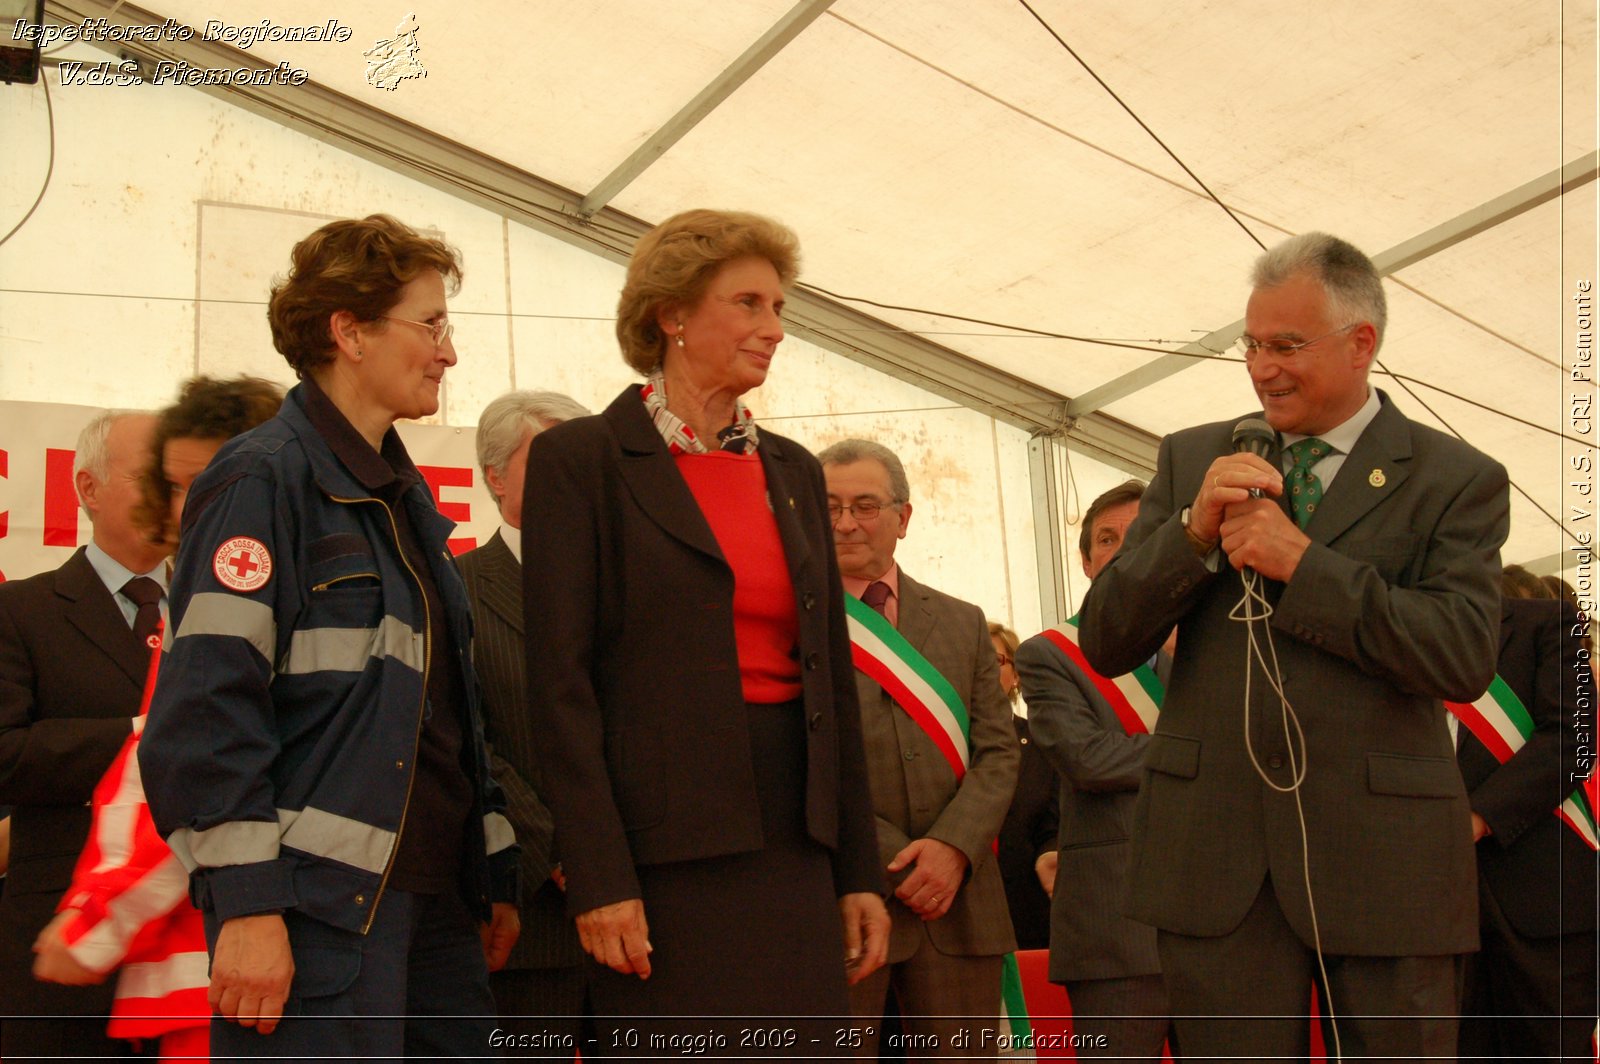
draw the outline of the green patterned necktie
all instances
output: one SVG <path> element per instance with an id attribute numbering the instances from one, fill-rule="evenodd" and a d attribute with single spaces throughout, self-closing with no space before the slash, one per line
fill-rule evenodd
<path id="1" fill-rule="evenodd" d="M 1308 524 L 1323 496 L 1322 482 L 1311 469 L 1315 464 L 1333 452 L 1330 445 L 1318 438 L 1310 437 L 1290 445 L 1289 451 L 1294 463 L 1288 475 L 1291 508 L 1298 525 L 1303 528 Z"/>

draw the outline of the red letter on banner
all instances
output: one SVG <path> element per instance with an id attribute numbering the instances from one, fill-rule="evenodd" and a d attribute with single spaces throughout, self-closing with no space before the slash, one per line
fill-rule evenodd
<path id="1" fill-rule="evenodd" d="M 419 465 L 418 469 L 426 482 L 442 515 L 462 525 L 471 522 L 471 503 L 447 502 L 439 498 L 442 487 L 471 487 L 473 483 L 473 470 L 469 467 L 447 467 Z M 476 537 L 452 537 L 447 543 L 453 555 L 458 555 L 477 546 Z"/>
<path id="2" fill-rule="evenodd" d="M 8 463 L 8 452 L 0 449 L 0 478 L 8 478 L 9 474 Z M 9 517 L 9 511 L 0 511 L 0 540 L 8 535 Z M 6 578 L 3 571 L 0 571 L 0 582 L 4 582 Z"/>
<path id="3" fill-rule="evenodd" d="M 77 547 L 78 500 L 74 483 L 73 468 L 75 451 L 51 448 L 46 450 L 46 466 L 44 511 L 43 546 Z"/>

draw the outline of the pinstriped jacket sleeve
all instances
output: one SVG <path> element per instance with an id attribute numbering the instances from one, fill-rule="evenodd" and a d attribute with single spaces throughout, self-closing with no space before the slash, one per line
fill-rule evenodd
<path id="1" fill-rule="evenodd" d="M 522 850 L 520 862 L 523 889 L 530 893 L 540 887 L 556 866 L 553 816 L 535 789 L 533 781 L 525 778 L 512 762 L 526 763 L 533 750 L 533 732 L 526 722 L 527 711 L 524 678 L 525 648 L 521 634 L 493 615 L 484 598 L 485 554 L 496 541 L 456 558 L 457 566 L 467 590 L 475 621 L 473 652 L 475 669 L 478 676 L 491 775 L 504 793 L 507 814 Z M 520 583 L 516 589 L 520 601 Z"/>
<path id="2" fill-rule="evenodd" d="M 191 500 L 192 526 L 185 529 L 170 593 L 172 638 L 139 753 L 139 762 L 155 824 L 197 879 L 202 880 L 220 919 L 292 907 L 296 903 L 288 863 L 279 857 L 279 828 L 271 770 L 280 748 L 270 684 L 280 652 L 275 616 L 295 613 L 300 586 L 276 485 L 264 476 L 245 472 L 214 487 L 212 495 Z M 212 556 L 222 542 L 242 535 L 260 542 L 273 562 L 265 585 L 244 593 L 222 585 L 213 569 Z"/>

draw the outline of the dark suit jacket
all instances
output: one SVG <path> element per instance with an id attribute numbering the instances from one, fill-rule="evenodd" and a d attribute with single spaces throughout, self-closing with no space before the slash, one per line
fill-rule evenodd
<path id="1" fill-rule="evenodd" d="M 1111 705 L 1065 654 L 1041 634 L 1022 643 L 1015 658 L 1037 745 L 1060 774 L 1060 856 L 1051 914 L 1050 979 L 1057 982 L 1118 978 L 1159 974 L 1155 929 L 1121 914 L 1128 887 L 1129 841 L 1137 793 L 1151 736 L 1128 735 Z"/>
<path id="2" fill-rule="evenodd" d="M 1309 837 L 1310 874 L 1323 948 L 1331 954 L 1434 955 L 1469 951 L 1477 947 L 1476 882 L 1467 802 L 1440 699 L 1472 699 L 1493 676 L 1499 614 L 1499 550 L 1508 530 L 1508 483 L 1503 467 L 1464 443 L 1409 421 L 1384 396 L 1381 409 L 1357 442 L 1305 530 L 1312 541 L 1290 582 L 1262 581 L 1273 608 L 1270 630 L 1286 693 L 1304 730 L 1307 767 L 1300 793 Z M 1180 626 L 1171 683 L 1150 745 L 1135 817 L 1129 915 L 1180 934 L 1215 937 L 1239 925 L 1269 873 L 1284 914 L 1305 943 L 1312 940 L 1294 795 L 1275 792 L 1258 776 L 1247 752 L 1245 706 L 1246 625 L 1228 618 L 1241 596 L 1241 577 L 1223 560 L 1215 572 L 1195 556 L 1178 519 L 1215 457 L 1231 452 L 1231 421 L 1179 432 L 1163 441 L 1155 477 L 1118 555 L 1090 587 L 1082 614 L 1082 646 L 1091 664 L 1107 676 L 1125 672 L 1154 653 L 1174 625 Z M 1280 787 L 1291 781 L 1281 708 L 1258 669 L 1252 675 L 1248 728 L 1262 770 Z"/>
<path id="3" fill-rule="evenodd" d="M 984 613 L 979 607 L 920 584 L 900 569 L 898 631 L 949 681 L 969 711 L 972 754 L 969 769 L 959 783 L 935 744 L 875 681 L 858 671 L 856 676 L 877 827 L 879 859 L 884 867 L 915 838 L 939 839 L 964 853 L 970 864 L 969 875 L 947 913 L 935 921 L 924 922 L 895 897 L 888 900 L 892 927 L 889 960 L 894 964 L 911 957 L 925 932 L 942 954 L 988 956 L 1014 951 L 1015 940 L 993 846 L 1015 790 L 1019 755 L 1008 703 L 999 685 L 997 664 Z M 918 1008 L 937 1013 L 926 1001 Z"/>
<path id="4" fill-rule="evenodd" d="M 1574 790 L 1580 750 L 1570 716 L 1576 707 L 1594 707 L 1595 691 L 1591 662 L 1581 656 L 1578 613 L 1561 601 L 1508 599 L 1503 604 L 1498 672 L 1526 706 L 1536 728 L 1526 744 L 1503 765 L 1464 726 L 1459 733 L 1458 757 L 1472 807 L 1489 825 L 1492 833 L 1476 846 L 1482 887 L 1490 891 L 1513 927 L 1524 936 L 1543 937 L 1596 930 L 1596 856 L 1553 811 Z"/>
<path id="5" fill-rule="evenodd" d="M 524 891 L 521 909 L 522 932 L 506 964 L 507 969 L 576 967 L 584 956 L 572 919 L 566 916 L 564 894 L 549 877 L 559 861 L 554 848 L 554 820 L 539 794 L 541 744 L 527 705 L 521 567 L 498 531 L 483 546 L 457 557 L 474 618 L 473 656 L 480 685 L 492 776 L 506 794 L 508 816 L 521 846 L 519 872 Z"/>
<path id="6" fill-rule="evenodd" d="M 1040 884 L 1035 865 L 1040 854 L 1057 851 L 1059 782 L 1056 773 L 1031 736 L 1027 718 L 1014 714 L 1012 720 L 1021 752 L 1016 790 L 1000 832 L 997 855 L 1018 950 L 1045 949 L 1049 947 L 1051 899 Z"/>
<path id="7" fill-rule="evenodd" d="M 80 548 L 60 569 L 0 585 L 0 804 L 14 804 L 10 871 L 0 909 L 0 1014 L 103 1013 L 109 1009 L 112 985 L 64 988 L 33 981 L 31 943 L 53 914 L 88 836 L 92 792 L 131 731 L 132 718 L 138 714 L 151 651 L 137 640 L 112 597 Z"/>
<path id="8" fill-rule="evenodd" d="M 632 385 L 600 415 L 572 420 L 535 436 L 530 449 L 523 519 L 527 645 L 527 677 L 534 727 L 548 746 L 545 799 L 554 814 L 572 914 L 641 895 L 634 867 L 759 850 L 763 842 L 733 623 L 733 576 L 702 513 Z M 833 850 L 837 893 L 881 890 L 843 601 L 820 466 L 804 447 L 762 428 L 759 451 L 796 598 L 804 708 L 808 726 L 806 826 L 811 838 Z"/>

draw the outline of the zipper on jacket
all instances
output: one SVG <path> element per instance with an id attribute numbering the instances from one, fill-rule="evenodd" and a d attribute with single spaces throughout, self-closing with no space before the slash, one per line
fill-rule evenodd
<path id="1" fill-rule="evenodd" d="M 374 572 L 364 572 L 341 576 L 314 586 L 310 590 L 314 592 L 324 591 L 345 581 L 357 579 L 368 578 L 381 581 L 379 574 Z"/>
<path id="2" fill-rule="evenodd" d="M 422 672 L 422 690 L 413 742 L 413 751 L 400 821 L 395 834 L 395 841 L 369 908 L 368 914 L 360 933 L 365 936 L 370 930 L 397 858 L 409 810 L 410 801 L 414 785 L 428 692 L 428 681 L 431 662 L 431 614 L 421 579 L 409 563 L 400 539 L 397 522 L 389 505 L 378 498 L 345 498 L 329 495 L 333 501 L 348 504 L 371 502 L 380 506 L 388 517 L 394 537 L 394 544 L 402 564 L 413 577 L 422 600 L 424 616 L 423 634 L 424 642 L 424 660 Z"/>

